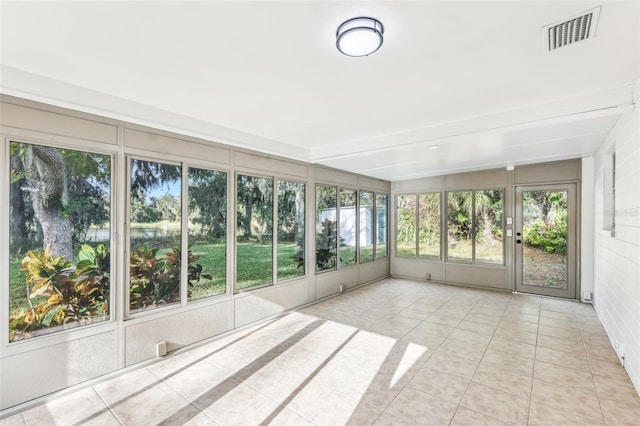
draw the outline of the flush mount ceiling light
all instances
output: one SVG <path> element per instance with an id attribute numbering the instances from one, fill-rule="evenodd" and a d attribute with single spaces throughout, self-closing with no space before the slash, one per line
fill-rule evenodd
<path id="1" fill-rule="evenodd" d="M 367 17 L 358 17 L 346 21 L 338 27 L 336 35 L 336 47 L 342 53 L 348 56 L 356 57 L 367 56 L 376 51 L 380 48 L 383 42 L 383 36 L 384 28 L 380 21 Z"/>

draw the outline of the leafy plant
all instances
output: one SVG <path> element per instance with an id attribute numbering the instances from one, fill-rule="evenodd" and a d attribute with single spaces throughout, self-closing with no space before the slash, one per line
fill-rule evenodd
<path id="1" fill-rule="evenodd" d="M 130 257 L 130 308 L 135 309 L 143 309 L 165 303 L 171 303 L 180 301 L 181 249 L 175 246 L 162 257 L 158 257 L 158 248 L 151 249 L 143 245 L 133 252 Z M 194 282 L 198 282 L 203 278 L 209 280 L 213 278 L 210 274 L 204 273 L 202 265 L 198 264 L 199 256 L 193 254 L 189 248 L 188 255 L 188 269 L 187 276 L 188 286 L 192 287 Z"/>
<path id="2" fill-rule="evenodd" d="M 25 284 L 29 307 L 14 314 L 10 319 L 10 342 L 21 334 L 56 325 L 60 325 L 76 321 L 89 321 L 96 316 L 105 315 L 108 311 L 109 267 L 109 250 L 102 244 L 94 248 L 88 245 L 82 245 L 79 255 L 79 263 L 75 265 L 61 256 L 52 256 L 48 245 L 43 252 L 36 250 L 30 250 L 22 261 L 22 268 L 27 274 Z"/>

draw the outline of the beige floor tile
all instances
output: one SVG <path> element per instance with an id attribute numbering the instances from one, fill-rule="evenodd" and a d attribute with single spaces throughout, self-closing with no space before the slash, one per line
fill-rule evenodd
<path id="1" fill-rule="evenodd" d="M 550 336 L 578 340 L 581 336 L 581 335 L 578 329 L 574 330 L 560 327 L 555 327 L 547 325 L 540 325 L 538 331 L 539 334 Z"/>
<path id="2" fill-rule="evenodd" d="M 439 346 L 435 353 L 447 353 L 453 356 L 459 356 L 478 362 L 482 357 L 488 345 L 487 343 L 477 343 L 470 341 L 459 340 L 448 338 Z"/>
<path id="3" fill-rule="evenodd" d="M 478 333 L 476 332 L 463 330 L 458 328 L 451 333 L 448 337 L 448 340 L 452 339 L 470 343 L 477 344 L 481 345 L 485 347 L 487 346 L 491 339 L 490 335 Z"/>
<path id="4" fill-rule="evenodd" d="M 534 368 L 534 378 L 540 380 L 579 392 L 592 393 L 596 393 L 593 377 L 589 370 L 578 370 L 560 366 L 536 360 Z"/>
<path id="5" fill-rule="evenodd" d="M 538 336 L 538 346 L 546 347 L 552 349 L 568 352 L 574 352 L 584 354 L 585 350 L 583 342 L 578 338 L 572 339 L 556 337 L 540 334 Z"/>
<path id="6" fill-rule="evenodd" d="M 635 406 L 640 408 L 640 399 L 631 382 L 629 379 L 623 380 L 618 380 L 613 378 L 600 376 L 594 376 L 598 397 L 616 401 Z"/>
<path id="7" fill-rule="evenodd" d="M 388 407 L 386 411 L 398 417 L 402 420 L 419 424 L 440 425 L 449 425 L 457 409 L 457 405 L 444 401 L 426 393 L 407 387 L 398 396 Z"/>
<path id="8" fill-rule="evenodd" d="M 436 353 L 426 362 L 425 367 L 437 370 L 460 377 L 460 378 L 470 380 L 473 376 L 479 362 L 475 362 L 466 358 L 446 353 Z"/>
<path id="9" fill-rule="evenodd" d="M 578 332 L 580 328 L 576 320 L 572 321 L 568 321 L 541 316 L 539 322 L 539 326 L 549 326 L 559 328 L 564 328 L 570 330 L 576 331 Z"/>
<path id="10" fill-rule="evenodd" d="M 150 365 L 146 368 L 160 378 L 168 377 L 184 369 L 188 368 L 204 361 L 190 352 L 182 352 L 184 353 L 171 354 L 156 363 Z"/>
<path id="11" fill-rule="evenodd" d="M 436 335 L 429 332 L 421 329 L 414 329 L 405 335 L 402 339 L 403 342 L 418 344 L 424 346 L 433 352 L 445 341 L 447 335 Z"/>
<path id="12" fill-rule="evenodd" d="M 429 368 L 422 368 L 411 380 L 407 385 L 415 389 L 452 403 L 458 404 L 461 400 L 469 384 L 469 381 L 440 371 Z"/>
<path id="13" fill-rule="evenodd" d="M 518 342 L 510 341 L 500 338 L 494 337 L 489 344 L 488 349 L 492 349 L 501 351 L 511 353 L 516 356 L 524 357 L 534 359 L 536 346 L 529 344 Z"/>
<path id="14" fill-rule="evenodd" d="M 606 399 L 601 399 L 600 401 L 606 425 L 625 426 L 636 426 L 639 424 L 640 414 L 640 407 Z"/>
<path id="15" fill-rule="evenodd" d="M 279 410 L 280 404 L 248 386 L 243 384 L 239 384 L 231 389 L 220 397 L 206 406 L 201 407 L 204 413 L 222 425 L 240 425 L 259 424 L 270 417 L 275 411 Z"/>
<path id="16" fill-rule="evenodd" d="M 454 328 L 458 326 L 462 319 L 461 317 L 451 316 L 443 314 L 437 311 L 425 319 L 426 322 L 433 323 L 450 327 Z"/>
<path id="17" fill-rule="evenodd" d="M 203 401 L 196 405 L 203 407 L 241 382 L 233 378 L 227 373 L 210 364 L 205 362 L 196 364 L 179 372 L 173 374 L 173 375 L 164 379 L 166 383 L 190 401 L 198 401 L 201 397 Z"/>
<path id="18" fill-rule="evenodd" d="M 540 309 L 540 316 L 546 318 L 550 318 L 555 320 L 559 320 L 571 322 L 576 322 L 577 320 L 575 313 L 563 312 L 552 311 L 545 309 Z"/>
<path id="19" fill-rule="evenodd" d="M 507 425 L 508 423 L 503 422 L 495 418 L 493 418 L 477 412 L 461 406 L 458 409 L 450 426 L 494 426 Z"/>
<path id="20" fill-rule="evenodd" d="M 287 407 L 316 424 L 321 425 L 331 425 L 346 424 L 357 411 L 359 406 L 364 403 L 358 398 L 354 398 L 341 392 L 334 390 L 324 390 L 319 386 L 312 384 L 303 388 L 292 400 L 288 402 Z"/>
<path id="21" fill-rule="evenodd" d="M 540 361 L 564 367 L 585 371 L 589 371 L 589 362 L 585 354 L 573 352 L 558 351 L 558 350 L 547 348 L 539 345 L 536 349 L 536 361 Z"/>
<path id="22" fill-rule="evenodd" d="M 413 376 L 412 374 L 406 375 L 399 371 L 396 373 L 382 373 L 376 374 L 362 396 L 362 401 L 377 407 L 385 408 L 399 393 L 410 380 Z"/>
<path id="23" fill-rule="evenodd" d="M 481 364 L 476 371 L 472 381 L 479 384 L 506 392 L 518 397 L 529 399 L 531 392 L 532 377 L 518 374 L 507 371 L 501 367 L 489 364 Z"/>
<path id="24" fill-rule="evenodd" d="M 495 338 L 506 340 L 512 342 L 524 343 L 531 345 L 536 345 L 538 337 L 537 333 L 531 333 L 510 329 L 498 329 L 494 335 Z"/>
<path id="25" fill-rule="evenodd" d="M 626 371 L 619 362 L 611 362 L 592 357 L 589 361 L 591 369 L 593 375 L 605 376 L 616 380 L 620 380 L 625 381 L 630 379 Z"/>
<path id="26" fill-rule="evenodd" d="M 616 354 L 610 344 L 599 344 L 595 345 L 586 345 L 586 351 L 589 358 L 595 358 L 611 362 L 618 362 L 618 358 Z"/>
<path id="27" fill-rule="evenodd" d="M 488 348 L 481 361 L 480 365 L 492 365 L 497 366 L 506 371 L 530 377 L 532 377 L 534 361 L 532 358 L 528 358 L 516 356 L 510 353 Z"/>
<path id="28" fill-rule="evenodd" d="M 152 388 L 161 382 L 159 378 L 146 369 L 142 368 L 97 384 L 94 388 L 107 405 L 112 406 L 120 402 L 126 401 L 127 398 L 133 397 Z"/>
<path id="29" fill-rule="evenodd" d="M 424 307 L 420 308 L 413 307 L 413 304 L 398 313 L 398 315 L 410 318 L 418 319 L 419 320 L 423 320 L 430 316 L 436 310 L 434 309 L 430 310 Z"/>
<path id="30" fill-rule="evenodd" d="M 381 414 L 373 424 L 373 426 L 396 426 L 413 425 L 417 424 L 415 422 L 399 417 L 386 411 Z M 359 424 L 354 426 L 360 426 Z"/>
<path id="31" fill-rule="evenodd" d="M 488 315 L 481 312 L 476 312 L 472 311 L 463 319 L 466 321 L 478 322 L 478 323 L 497 326 L 501 319 L 502 315 Z"/>
<path id="32" fill-rule="evenodd" d="M 481 323 L 466 319 L 464 319 L 458 326 L 457 328 L 463 330 L 481 334 L 492 336 L 494 333 L 497 327 L 496 325 L 488 324 Z"/>
<path id="33" fill-rule="evenodd" d="M 255 389 L 280 403 L 282 403 L 294 395 L 298 388 L 303 385 L 308 378 L 304 375 L 296 372 L 279 364 L 271 363 L 262 368 L 243 381 L 245 384 Z"/>
<path id="34" fill-rule="evenodd" d="M 558 385 L 534 379 L 533 384 L 533 389 L 531 402 L 555 408 L 568 413 L 586 417 L 602 422 L 603 420 L 597 396 L 595 394 L 578 392 Z"/>
<path id="35" fill-rule="evenodd" d="M 27 424 L 25 419 L 23 413 L 19 413 L 4 418 L 0 418 L 0 422 L 2 422 L 2 425 L 7 426 L 26 426 Z M 52 424 L 51 420 L 47 419 L 47 424 Z"/>
<path id="36" fill-rule="evenodd" d="M 603 423 L 596 420 L 565 412 L 558 409 L 535 403 L 531 406 L 528 426 L 546 426 L 551 425 L 574 426 L 596 426 L 603 425 Z"/>
<path id="37" fill-rule="evenodd" d="M 54 400 L 24 412 L 24 418 L 27 425 L 50 425 L 54 424 L 65 425 L 79 424 L 106 425 L 118 425 L 119 422 L 93 389 L 88 388 Z M 1 420 L 0 423 L 5 424 L 5 420 Z"/>
<path id="38" fill-rule="evenodd" d="M 472 382 L 461 403 L 462 406 L 490 417 L 493 417 L 505 422 L 520 424 L 526 424 L 528 415 L 529 404 L 528 399 L 518 397 L 509 393 L 498 390 Z"/>
<path id="39" fill-rule="evenodd" d="M 312 422 L 298 414 L 289 409 L 285 407 L 278 407 L 278 409 L 271 413 L 270 417 L 264 420 L 261 424 L 267 424 L 271 426 L 315 426 Z"/>
<path id="40" fill-rule="evenodd" d="M 274 362 L 291 369 L 306 376 L 311 374 L 331 356 L 331 352 L 323 353 L 299 345 L 295 345 L 276 357 L 273 361 Z"/>
<path id="41" fill-rule="evenodd" d="M 454 327 L 433 323 L 425 321 L 416 326 L 412 331 L 419 332 L 423 332 L 428 333 L 434 335 L 446 337 L 455 329 Z"/>
<path id="42" fill-rule="evenodd" d="M 513 323 L 518 324 L 527 325 L 534 328 L 538 325 L 539 321 L 539 317 L 536 313 L 535 315 L 519 312 L 515 312 L 511 312 L 505 313 L 502 317 L 501 323 Z"/>
<path id="43" fill-rule="evenodd" d="M 157 424 L 164 422 L 167 424 L 183 424 L 199 415 L 201 411 L 194 405 L 177 392 L 171 388 L 165 383 L 156 383 L 151 387 L 134 395 L 129 396 L 125 399 L 109 405 L 116 416 L 126 425 L 151 424 Z M 144 406 L 144 411 L 139 408 Z"/>

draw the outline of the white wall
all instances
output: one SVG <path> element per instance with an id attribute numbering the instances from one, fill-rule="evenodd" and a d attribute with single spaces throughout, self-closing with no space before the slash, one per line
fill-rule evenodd
<path id="1" fill-rule="evenodd" d="M 640 151 L 638 98 L 639 85 L 637 80 L 634 89 L 634 100 L 636 107 L 633 112 L 621 118 L 594 157 L 594 258 L 594 306 L 602 322 L 619 357 L 624 356 L 624 365 L 636 389 L 640 391 Z M 615 146 L 616 164 L 615 233 L 603 230 L 604 203 L 603 198 L 605 167 Z"/>

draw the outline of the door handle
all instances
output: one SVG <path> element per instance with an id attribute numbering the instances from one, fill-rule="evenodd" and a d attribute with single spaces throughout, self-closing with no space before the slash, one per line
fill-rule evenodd
<path id="1" fill-rule="evenodd" d="M 522 244 L 522 240 L 518 239 L 517 241 L 516 239 L 516 243 L 520 244 L 521 242 Z"/>

